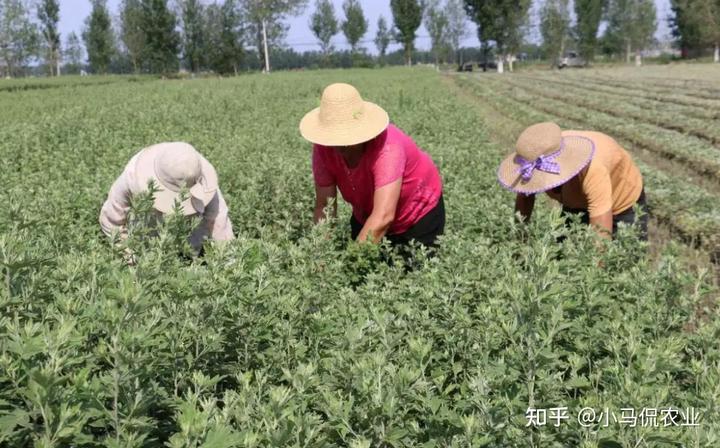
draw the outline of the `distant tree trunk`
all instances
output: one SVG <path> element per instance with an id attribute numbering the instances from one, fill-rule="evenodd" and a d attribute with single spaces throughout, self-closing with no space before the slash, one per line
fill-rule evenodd
<path id="1" fill-rule="evenodd" d="M 513 63 L 514 55 L 511 54 L 507 56 L 508 63 L 508 67 L 510 72 L 513 72 Z"/>
<path id="2" fill-rule="evenodd" d="M 640 66 L 642 65 L 642 56 L 640 50 L 637 50 L 635 56 L 635 66 L 639 67 Z"/>
<path id="3" fill-rule="evenodd" d="M 716 63 L 720 63 L 720 42 L 718 43 L 716 43 L 714 49 L 714 62 Z"/>
<path id="4" fill-rule="evenodd" d="M 405 48 L 405 59 L 407 67 L 412 65 L 412 48 L 408 45 L 406 45 Z"/>
<path id="5" fill-rule="evenodd" d="M 270 65 L 268 49 L 267 36 L 266 24 L 266 20 L 263 20 L 262 22 L 263 44 L 264 48 L 265 64 L 265 73 L 270 73 Z"/>
<path id="6" fill-rule="evenodd" d="M 16 75 L 14 73 L 14 68 L 9 58 L 7 59 L 5 59 L 6 69 L 6 75 L 9 79 L 10 78 Z"/>
<path id="7" fill-rule="evenodd" d="M 626 63 L 629 64 L 630 64 L 631 60 L 631 45 L 630 41 L 627 41 L 626 44 Z"/>
<path id="8" fill-rule="evenodd" d="M 565 52 L 565 48 L 566 44 L 565 38 L 563 38 L 562 40 L 561 38 L 561 43 L 559 51 L 555 59 L 550 61 L 551 63 L 551 68 L 556 68 L 560 66 L 560 61 L 562 61 L 562 58 Z"/>

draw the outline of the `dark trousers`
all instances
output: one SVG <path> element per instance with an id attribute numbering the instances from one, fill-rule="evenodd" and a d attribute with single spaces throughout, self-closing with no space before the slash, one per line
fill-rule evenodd
<path id="1" fill-rule="evenodd" d="M 648 237 L 648 224 L 649 218 L 644 188 L 636 203 L 638 209 L 642 211 L 642 215 L 638 218 L 636 215 L 634 206 L 629 208 L 621 213 L 613 216 L 613 236 L 617 230 L 618 223 L 624 223 L 628 225 L 633 225 L 638 226 L 640 240 L 647 241 Z M 581 214 L 581 223 L 589 224 L 589 215 L 587 209 L 574 209 L 563 207 L 562 213 L 566 216 L 566 222 L 570 223 L 573 215 Z"/>
<path id="2" fill-rule="evenodd" d="M 388 234 L 384 237 L 394 246 L 407 246 L 413 240 L 418 242 L 427 247 L 432 248 L 436 247 L 436 240 L 438 236 L 443 234 L 445 223 L 445 209 L 443 196 L 441 195 L 436 206 L 425 215 L 415 224 L 402 234 Z M 352 214 L 350 222 L 352 239 L 356 240 L 363 226 Z"/>

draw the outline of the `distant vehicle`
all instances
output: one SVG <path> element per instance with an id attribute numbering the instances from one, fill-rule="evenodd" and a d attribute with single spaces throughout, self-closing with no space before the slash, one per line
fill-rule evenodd
<path id="1" fill-rule="evenodd" d="M 458 66 L 457 72 L 473 72 L 475 67 L 482 71 L 493 70 L 497 69 L 497 63 L 493 61 L 487 62 L 466 62 Z"/>
<path id="2" fill-rule="evenodd" d="M 458 70 L 458 72 L 472 72 L 473 70 L 474 63 L 470 62 L 466 62 L 459 65 Z"/>
<path id="3" fill-rule="evenodd" d="M 478 68 L 484 70 L 482 71 L 492 70 L 496 70 L 497 68 L 497 63 L 494 61 L 485 61 L 487 62 L 478 63 Z"/>
<path id="4" fill-rule="evenodd" d="M 558 60 L 557 65 L 559 69 L 568 68 L 577 68 L 587 66 L 586 61 L 575 52 L 567 52 L 563 57 Z"/>

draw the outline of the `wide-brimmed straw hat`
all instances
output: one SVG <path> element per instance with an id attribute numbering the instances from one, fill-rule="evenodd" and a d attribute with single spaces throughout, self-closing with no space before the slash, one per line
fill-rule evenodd
<path id="1" fill-rule="evenodd" d="M 169 142 L 151 146 L 143 150 L 137 160 L 136 169 L 137 179 L 144 188 L 152 179 L 158 189 L 154 197 L 154 208 L 162 213 L 167 213 L 171 212 L 183 189 L 187 189 L 189 197 L 180 204 L 184 215 L 192 215 L 198 213 L 203 213 L 205 208 L 214 197 L 218 189 L 218 180 L 216 170 L 191 145 L 181 142 Z"/>
<path id="2" fill-rule="evenodd" d="M 327 86 L 322 95 L 320 106 L 306 114 L 300 122 L 300 132 L 305 139 L 313 143 L 325 146 L 351 146 L 369 141 L 381 134 L 389 126 L 389 117 L 386 111 L 374 103 L 364 101 L 357 90 L 349 84 L 337 83 Z"/>
<path id="3" fill-rule="evenodd" d="M 515 151 L 502 161 L 498 170 L 498 180 L 502 186 L 517 193 L 532 194 L 543 192 L 564 184 L 575 176 L 590 163 L 594 152 L 594 144 L 590 139 L 580 136 L 563 134 L 559 126 L 551 122 L 534 124 L 522 132 L 517 141 Z"/>

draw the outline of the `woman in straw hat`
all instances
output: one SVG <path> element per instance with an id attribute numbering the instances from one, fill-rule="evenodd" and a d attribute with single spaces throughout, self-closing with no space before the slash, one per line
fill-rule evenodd
<path id="1" fill-rule="evenodd" d="M 645 196 L 641 174 L 628 153 L 612 138 L 599 132 L 583 131 L 562 131 L 556 123 L 541 123 L 529 127 L 518 138 L 515 151 L 502 162 L 498 171 L 499 182 L 506 188 L 517 193 L 516 210 L 525 219 L 530 219 L 537 193 L 545 192 L 552 198 L 561 203 L 565 214 L 582 214 L 582 222 L 593 225 L 603 236 L 610 237 L 617 229 L 618 223 L 639 224 L 641 239 L 647 240 L 647 217 Z M 636 203 L 644 213 L 637 221 L 634 209 Z"/>
<path id="2" fill-rule="evenodd" d="M 233 238 L 232 226 L 228 214 L 228 208 L 218 186 L 218 178 L 214 167 L 189 144 L 180 142 L 157 144 L 144 149 L 131 158 L 120 177 L 113 183 L 108 196 L 101 210 L 99 221 L 103 232 L 109 236 L 117 232 L 123 238 L 127 237 L 126 228 L 131 196 L 148 190 L 149 183 L 154 183 L 157 190 L 154 196 L 154 209 L 158 217 L 172 212 L 176 203 L 180 198 L 182 189 L 186 189 L 189 197 L 180 204 L 180 209 L 185 216 L 202 216 L 201 222 L 189 237 L 189 243 L 197 253 L 201 252 L 203 242 L 209 238 L 217 240 L 228 240 Z"/>
<path id="3" fill-rule="evenodd" d="M 378 105 L 364 101 L 353 86 L 346 84 L 332 84 L 325 89 L 322 95 L 320 107 L 306 114 L 299 125 L 303 137 L 313 144 L 312 164 L 315 183 L 316 197 L 314 219 L 316 223 L 326 218 L 325 211 L 330 199 L 336 199 L 338 188 L 344 199 L 352 205 L 351 236 L 359 241 L 371 240 L 378 243 L 385 236 L 393 245 L 407 245 L 412 239 L 432 248 L 444 230 L 445 218 L 441 176 L 429 155 L 419 149 L 413 140 L 389 122 L 388 114 Z M 336 215 L 336 208 L 331 212 Z"/>

